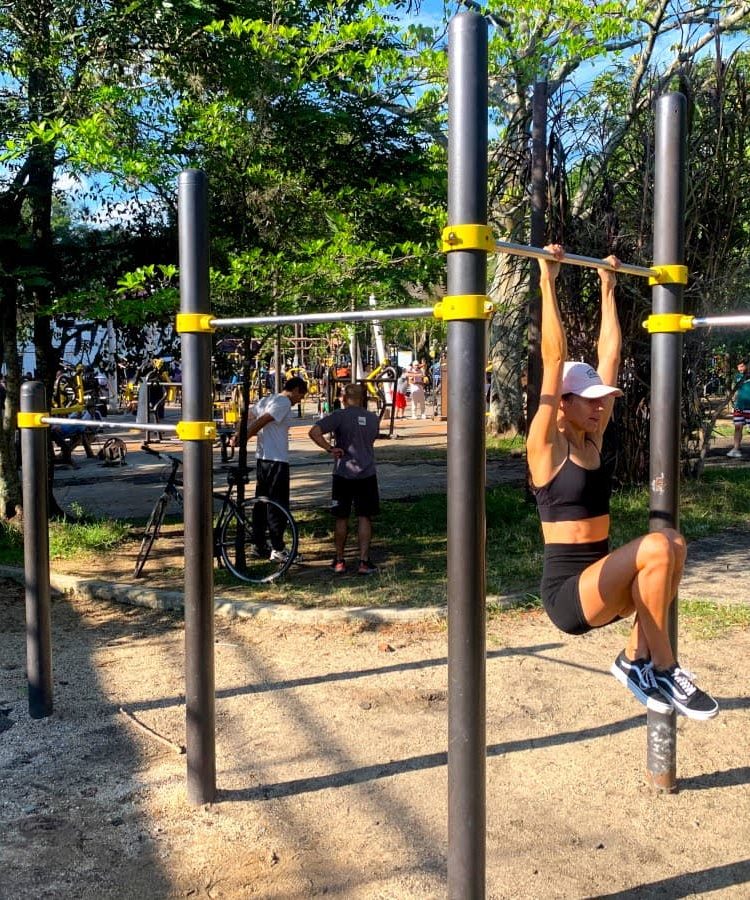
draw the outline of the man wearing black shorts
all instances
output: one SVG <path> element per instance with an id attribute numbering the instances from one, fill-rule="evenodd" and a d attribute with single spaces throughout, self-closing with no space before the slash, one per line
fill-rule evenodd
<path id="1" fill-rule="evenodd" d="M 336 575 L 347 573 L 344 554 L 348 531 L 348 522 L 353 504 L 358 520 L 359 563 L 357 575 L 368 576 L 378 572 L 368 556 L 372 534 L 372 517 L 379 512 L 379 496 L 373 446 L 379 432 L 379 420 L 376 414 L 363 407 L 364 391 L 360 385 L 348 384 L 344 391 L 344 406 L 319 420 L 309 431 L 309 436 L 314 443 L 334 456 L 335 462 L 333 476 L 331 512 L 335 517 L 335 530 L 334 535 L 336 554 L 331 567 Z M 329 442 L 325 435 L 333 435 L 334 443 Z"/>

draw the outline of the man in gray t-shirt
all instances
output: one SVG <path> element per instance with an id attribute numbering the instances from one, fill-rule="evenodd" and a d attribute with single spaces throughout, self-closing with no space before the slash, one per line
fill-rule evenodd
<path id="1" fill-rule="evenodd" d="M 379 512 L 379 497 L 373 445 L 379 434 L 379 418 L 363 406 L 364 390 L 359 384 L 348 384 L 344 391 L 344 408 L 335 411 L 321 419 L 309 430 L 309 437 L 320 447 L 333 455 L 335 462 L 333 476 L 331 511 L 335 518 L 335 539 L 336 556 L 331 566 L 335 575 L 346 574 L 344 554 L 348 531 L 348 522 L 353 503 L 358 520 L 359 561 L 357 575 L 372 575 L 378 571 L 369 558 L 369 551 L 372 534 L 372 517 Z M 335 443 L 329 443 L 325 434 L 333 435 Z"/>

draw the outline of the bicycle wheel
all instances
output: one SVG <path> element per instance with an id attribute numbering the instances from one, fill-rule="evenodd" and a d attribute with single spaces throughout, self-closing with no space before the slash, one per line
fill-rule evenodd
<path id="1" fill-rule="evenodd" d="M 284 575 L 297 558 L 298 540 L 298 530 L 291 513 L 278 503 L 266 497 L 247 499 L 240 508 L 235 506 L 224 523 L 218 538 L 218 549 L 221 560 L 228 570 L 238 579 L 257 584 L 273 582 Z M 283 525 L 286 546 L 284 551 L 271 550 L 268 522 L 275 517 L 279 526 Z M 252 522 L 255 509 L 255 517 L 265 522 L 262 545 L 254 546 Z"/>
<path id="2" fill-rule="evenodd" d="M 157 501 L 152 511 L 145 529 L 134 570 L 134 577 L 139 577 L 147 560 L 155 540 L 160 530 L 164 517 L 168 501 L 167 495 L 162 495 Z"/>

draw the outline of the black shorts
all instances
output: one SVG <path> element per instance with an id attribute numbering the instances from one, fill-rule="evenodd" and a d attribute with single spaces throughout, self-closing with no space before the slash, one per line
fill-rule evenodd
<path id="1" fill-rule="evenodd" d="M 356 515 L 369 518 L 379 513 L 379 495 L 376 475 L 358 479 L 348 479 L 341 476 L 333 475 L 331 512 L 337 518 L 348 518 L 351 512 L 353 502 Z"/>
<path id="2" fill-rule="evenodd" d="M 593 629 L 583 614 L 579 589 L 579 576 L 590 565 L 609 554 L 609 540 L 596 542 L 577 544 L 549 543 L 544 546 L 544 561 L 541 588 L 541 596 L 546 611 L 554 625 L 563 632 L 576 635 L 585 633 Z"/>

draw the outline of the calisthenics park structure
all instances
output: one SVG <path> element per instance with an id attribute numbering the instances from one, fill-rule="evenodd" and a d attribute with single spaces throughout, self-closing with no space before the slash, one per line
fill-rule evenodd
<path id="1" fill-rule="evenodd" d="M 458 13 L 449 25 L 448 146 L 448 216 L 441 243 L 447 255 L 447 295 L 436 306 L 221 319 L 211 315 L 209 286 L 208 184 L 204 172 L 194 169 L 182 172 L 178 180 L 180 303 L 177 325 L 182 344 L 183 420 L 175 425 L 133 424 L 133 430 L 174 432 L 183 442 L 185 570 L 184 604 L 185 626 L 186 784 L 188 801 L 196 806 L 216 800 L 213 552 L 212 547 L 212 449 L 217 430 L 212 419 L 211 338 L 216 329 L 293 323 L 344 322 L 437 316 L 447 322 L 450 377 L 448 382 L 447 523 L 448 661 L 448 896 L 454 900 L 485 897 L 486 841 L 486 735 L 485 410 L 482 390 L 487 349 L 487 324 L 494 307 L 487 293 L 487 255 L 496 251 L 539 258 L 548 254 L 543 249 L 496 241 L 487 223 L 488 129 L 488 28 L 486 18 L 472 10 Z M 683 313 L 685 172 L 686 105 L 684 96 L 670 92 L 656 102 L 653 266 L 620 265 L 618 273 L 648 278 L 653 288 L 653 311 L 645 324 L 653 341 L 650 432 L 650 530 L 678 528 L 682 334 L 695 327 L 750 325 L 748 316 L 695 318 Z M 67 422 L 48 413 L 43 385 L 33 381 L 22 385 L 19 423 L 22 449 L 29 712 L 36 719 L 52 714 L 50 594 L 47 482 L 47 426 Z M 656 789 L 673 792 L 676 786 L 676 715 L 647 711 L 647 776 Z M 566 254 L 561 262 L 600 269 L 602 260 Z M 669 626 L 672 645 L 677 651 L 677 607 L 673 604 Z M 121 423 L 98 423 L 104 427 L 123 427 Z"/>

